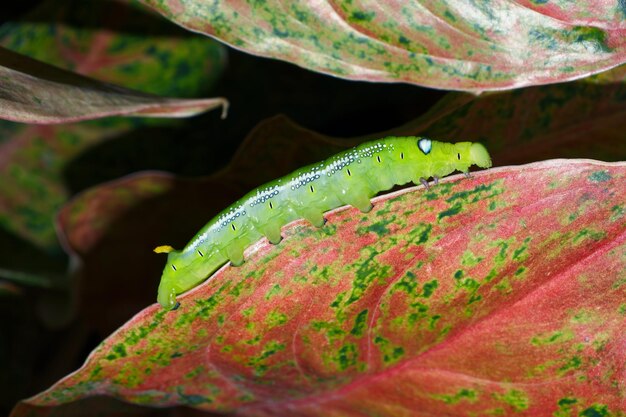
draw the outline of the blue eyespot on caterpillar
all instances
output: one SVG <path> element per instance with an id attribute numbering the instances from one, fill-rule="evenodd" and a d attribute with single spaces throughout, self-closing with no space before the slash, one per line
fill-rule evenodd
<path id="1" fill-rule="evenodd" d="M 322 162 L 304 167 L 290 174 L 261 186 L 250 192 L 209 221 L 181 251 L 166 245 L 155 248 L 156 253 L 167 253 L 167 262 L 163 271 L 158 291 L 158 302 L 166 309 L 177 309 L 176 296 L 198 285 L 229 260 L 234 266 L 244 262 L 243 250 L 264 236 L 274 245 L 281 241 L 281 227 L 289 222 L 303 218 L 319 228 L 325 224 L 324 212 L 346 204 L 353 206 L 366 213 L 373 207 L 369 199 L 381 191 L 410 182 L 428 187 L 427 179 L 433 177 L 436 184 L 438 179 L 458 170 L 468 175 L 470 166 L 475 165 L 482 168 L 488 168 L 492 165 L 490 155 L 482 144 L 469 142 L 445 143 L 422 137 L 389 137 L 365 143 L 335 155 Z"/>

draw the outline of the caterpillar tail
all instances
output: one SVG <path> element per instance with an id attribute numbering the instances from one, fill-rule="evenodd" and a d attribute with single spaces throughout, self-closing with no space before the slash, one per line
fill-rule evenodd
<path id="1" fill-rule="evenodd" d="M 153 249 L 153 252 L 158 253 L 166 253 L 166 254 L 174 251 L 175 250 L 172 246 L 166 245 L 162 245 Z"/>

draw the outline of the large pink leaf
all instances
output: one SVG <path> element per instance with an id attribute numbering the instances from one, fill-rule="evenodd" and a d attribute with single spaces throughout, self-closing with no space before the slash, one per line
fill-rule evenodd
<path id="1" fill-rule="evenodd" d="M 503 0 L 494 2 L 458 1 L 382 2 L 369 0 L 351 1 L 284 2 L 279 0 L 256 2 L 213 2 L 206 0 L 141 0 L 187 29 L 207 34 L 252 54 L 282 59 L 310 69 L 346 78 L 382 82 L 406 82 L 444 89 L 469 90 L 501 89 L 571 80 L 609 69 L 626 61 L 626 8 L 622 2 L 593 1 L 573 4 L 568 2 L 539 2 Z"/>
<path id="2" fill-rule="evenodd" d="M 626 256 L 626 164 L 559 160 L 477 173 L 473 179 L 452 178 L 429 192 L 416 188 L 378 198 L 371 214 L 343 208 L 330 213 L 326 227 L 317 230 L 301 220 L 284 229 L 285 240 L 277 247 L 262 241 L 247 250 L 248 262 L 238 268 L 226 266 L 204 284 L 180 298 L 181 308 L 168 312 L 155 305 L 144 310 L 99 346 L 82 368 L 14 411 L 16 417 L 100 393 L 144 405 L 186 405 L 198 408 L 254 416 L 372 415 L 461 416 L 496 414 L 529 416 L 576 415 L 619 415 L 625 407 Z"/>
<path id="3" fill-rule="evenodd" d="M 62 123 L 117 115 L 163 117 L 189 117 L 219 107 L 223 108 L 222 117 L 225 117 L 228 103 L 224 98 L 200 99 L 177 99 L 161 97 L 124 88 L 92 79 L 39 62 L 22 55 L 0 48 L 0 118 L 27 123 Z"/>

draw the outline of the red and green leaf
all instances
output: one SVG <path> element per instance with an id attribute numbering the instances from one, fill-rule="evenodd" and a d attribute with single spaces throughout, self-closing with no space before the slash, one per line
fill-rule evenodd
<path id="1" fill-rule="evenodd" d="M 149 129 L 163 131 L 165 126 L 181 126 L 178 120 L 132 118 L 108 118 L 77 123 L 49 126 L 0 121 L 0 316 L 0 414 L 6 415 L 16 401 L 43 388 L 82 361 L 89 338 L 103 339 L 104 335 L 95 333 L 74 316 L 77 302 L 73 297 L 80 289 L 68 274 L 68 259 L 58 242 L 54 222 L 57 212 L 70 196 L 102 176 L 111 175 L 111 164 L 93 158 L 81 165 L 82 158 L 115 143 L 135 144 L 139 131 Z M 0 28 L 0 46 L 54 66 L 110 83 L 129 86 L 159 96 L 206 97 L 225 65 L 225 48 L 212 40 L 189 33 L 160 18 L 116 1 L 53 1 L 39 2 L 38 8 L 20 20 L 4 22 Z M 128 162 L 128 152 L 115 153 L 116 161 Z M 65 325 L 62 337 L 53 330 Z"/>
<path id="2" fill-rule="evenodd" d="M 32 413 L 94 395 L 108 395 L 135 403 L 154 406 L 179 405 L 252 416 L 305 415 L 454 415 L 513 414 L 524 416 L 573 415 L 623 415 L 626 306 L 626 225 L 625 164 L 556 160 L 514 168 L 503 168 L 477 173 L 472 180 L 452 178 L 429 191 L 417 188 L 380 197 L 369 215 L 345 207 L 329 213 L 327 226 L 319 230 L 300 220 L 283 229 L 285 239 L 277 247 L 262 241 L 247 251 L 248 262 L 238 268 L 226 266 L 205 283 L 180 298 L 181 308 L 167 312 L 156 305 L 146 308 L 94 350 L 84 366 L 14 412 L 15 417 L 28 408 Z"/>
<path id="3" fill-rule="evenodd" d="M 626 8 L 622 2 L 592 2 L 573 4 L 566 2 L 523 1 L 513 2 L 431 2 L 427 1 L 404 3 L 370 1 L 291 2 L 273 1 L 243 2 L 211 2 L 207 0 L 141 0 L 147 5 L 188 29 L 210 35 L 234 47 L 256 55 L 281 59 L 317 71 L 345 78 L 381 82 L 407 82 L 436 88 L 473 91 L 495 90 L 571 80 L 606 70 L 626 62 L 626 27 L 624 23 Z"/>
<path id="4" fill-rule="evenodd" d="M 104 81 L 133 86 L 155 94 L 186 95 L 203 95 L 216 80 L 224 63 L 224 49 L 214 42 L 168 29 L 169 25 L 153 17 L 148 19 L 143 12 L 115 2 L 81 2 L 79 7 L 69 2 L 62 4 L 52 1 L 43 4 L 23 21 L 6 23 L 0 29 L 0 43 L 4 46 L 47 63 L 86 75 L 92 75 Z M 0 227 L 41 249 L 45 252 L 56 253 L 60 251 L 53 224 L 54 215 L 70 194 L 68 187 L 68 167 L 78 156 L 99 145 L 150 124 L 164 125 L 165 121 L 135 119 L 108 118 L 104 120 L 58 125 L 24 125 L 0 120 Z M 88 103 L 76 102 L 65 106 L 53 107 L 59 111 L 88 111 Z M 148 37 L 132 31 L 135 23 L 160 35 Z M 126 112 L 129 108 L 115 98 L 115 112 Z M 164 83 L 161 78 L 172 73 L 178 74 L 172 82 Z M 81 176 L 95 176 L 94 172 L 82 172 Z M 157 108 L 141 104 L 145 110 Z M 54 74 L 46 72 L 46 77 Z"/>

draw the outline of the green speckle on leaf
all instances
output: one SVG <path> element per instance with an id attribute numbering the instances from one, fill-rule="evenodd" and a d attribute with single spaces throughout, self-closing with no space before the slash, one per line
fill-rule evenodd
<path id="1" fill-rule="evenodd" d="M 581 229 L 576 235 L 573 240 L 574 243 L 577 244 L 586 239 L 590 239 L 597 242 L 607 237 L 604 231 L 597 231 L 589 229 Z"/>
<path id="2" fill-rule="evenodd" d="M 444 13 L 444 17 L 450 21 L 455 22 L 456 22 L 457 19 L 456 18 L 450 11 L 446 9 L 446 11 Z"/>
<path id="3" fill-rule="evenodd" d="M 256 336 L 250 339 L 246 340 L 245 341 L 244 343 L 250 346 L 254 346 L 259 344 L 261 340 L 261 335 L 256 335 Z"/>
<path id="4" fill-rule="evenodd" d="M 522 261 L 527 258 L 527 253 L 528 245 L 532 238 L 528 237 L 526 238 L 525 238 L 521 246 L 513 251 L 512 259 L 515 260 Z"/>
<path id="5" fill-rule="evenodd" d="M 361 336 L 363 335 L 367 325 L 368 309 L 364 309 L 366 310 L 363 310 L 356 316 L 354 325 L 350 333 L 356 336 Z"/>
<path id="6" fill-rule="evenodd" d="M 571 29 L 571 31 L 564 30 L 566 40 L 575 43 L 584 44 L 585 50 L 589 52 L 600 53 L 612 52 L 607 42 L 607 33 L 602 29 L 598 27 L 588 26 L 576 26 Z"/>
<path id="7" fill-rule="evenodd" d="M 573 323 L 582 324 L 590 323 L 593 321 L 594 317 L 593 313 L 590 311 L 586 309 L 581 309 L 574 314 L 571 319 L 572 324 Z"/>
<path id="8" fill-rule="evenodd" d="M 410 304 L 411 309 L 408 317 L 408 321 L 409 325 L 413 326 L 414 325 L 421 320 L 429 316 L 427 314 L 429 308 L 427 305 L 420 302 L 415 302 Z"/>
<path id="9" fill-rule="evenodd" d="M 531 344 L 535 346 L 541 346 L 553 344 L 558 343 L 563 343 L 569 341 L 573 339 L 575 335 L 570 329 L 565 331 L 556 331 L 549 333 L 533 337 L 531 340 Z"/>
<path id="10" fill-rule="evenodd" d="M 266 318 L 266 322 L 270 328 L 276 327 L 285 324 L 288 320 L 288 316 L 276 310 L 272 310 L 267 316 Z"/>
<path id="11" fill-rule="evenodd" d="M 374 281 L 383 280 L 389 276 L 391 268 L 388 264 L 379 264 L 374 258 L 380 253 L 368 246 L 369 256 L 361 262 L 355 274 L 356 275 L 352 282 L 352 289 L 349 297 L 345 302 L 346 306 L 358 301 L 368 288 Z"/>
<path id="12" fill-rule="evenodd" d="M 438 215 L 438 219 L 440 220 L 446 217 L 450 217 L 455 215 L 461 212 L 462 208 L 462 204 L 458 203 L 446 210 L 441 211 Z"/>
<path id="13" fill-rule="evenodd" d="M 471 267 L 476 265 L 480 263 L 480 262 L 485 258 L 481 256 L 477 256 L 472 252 L 470 250 L 466 250 L 463 254 L 461 262 L 462 265 L 467 267 Z"/>
<path id="14" fill-rule="evenodd" d="M 374 19 L 377 13 L 373 12 L 359 11 L 354 11 L 351 15 L 351 19 L 355 21 L 364 21 L 368 22 Z"/>
<path id="15" fill-rule="evenodd" d="M 187 405 L 191 406 L 195 406 L 206 403 L 211 403 L 213 400 L 204 396 L 193 394 L 185 394 L 182 387 L 177 387 L 177 393 L 181 400 L 181 403 Z"/>
<path id="16" fill-rule="evenodd" d="M 319 332 L 324 332 L 325 335 L 329 343 L 335 343 L 339 339 L 345 336 L 346 332 L 334 322 L 329 323 L 320 321 L 315 321 L 311 323 L 312 329 Z"/>
<path id="17" fill-rule="evenodd" d="M 578 402 L 578 400 L 574 398 L 569 397 L 565 397 L 565 398 L 560 399 L 557 404 L 561 407 L 566 406 L 570 406 Z"/>
<path id="18" fill-rule="evenodd" d="M 342 371 L 348 368 L 356 365 L 358 357 L 358 350 L 355 344 L 350 343 L 343 345 L 339 350 L 336 359 L 338 369 Z"/>
<path id="19" fill-rule="evenodd" d="M 435 279 L 432 280 L 423 284 L 423 289 L 422 296 L 425 298 L 429 298 L 433 293 L 438 286 L 438 281 Z"/>
<path id="20" fill-rule="evenodd" d="M 424 223 L 420 223 L 417 227 L 411 230 L 408 234 L 410 241 L 416 245 L 421 245 L 427 243 L 429 239 L 432 228 L 431 224 Z"/>
<path id="21" fill-rule="evenodd" d="M 605 182 L 611 180 L 612 178 L 608 171 L 596 171 L 589 175 L 588 178 L 591 182 Z"/>
<path id="22" fill-rule="evenodd" d="M 265 346 L 263 350 L 260 354 L 255 357 L 249 357 L 248 365 L 255 367 L 255 373 L 257 376 L 261 376 L 267 372 L 268 367 L 265 363 L 266 359 L 272 356 L 285 349 L 285 344 L 281 343 L 277 341 L 269 341 Z"/>
<path id="23" fill-rule="evenodd" d="M 562 366 L 558 369 L 559 373 L 564 374 L 568 372 L 576 369 L 580 367 L 582 363 L 581 357 L 575 356 L 566 361 L 568 362 Z"/>
<path id="24" fill-rule="evenodd" d="M 606 417 L 610 415 L 610 413 L 606 405 L 599 404 L 595 404 L 590 407 L 580 412 L 579 415 L 581 417 Z"/>
<path id="25" fill-rule="evenodd" d="M 404 349 L 400 346 L 394 346 L 386 339 L 380 336 L 376 336 L 374 339 L 374 343 L 378 346 L 383 356 L 383 361 L 387 364 L 394 363 L 398 361 L 404 354 Z"/>
<path id="26" fill-rule="evenodd" d="M 575 398 L 569 397 L 565 397 L 560 399 L 557 403 L 557 406 L 560 408 L 555 412 L 553 413 L 553 417 L 572 417 L 572 406 L 576 404 L 579 401 Z"/>
<path id="27" fill-rule="evenodd" d="M 503 394 L 494 394 L 494 398 L 506 403 L 512 407 L 516 411 L 521 411 L 526 410 L 529 406 L 529 400 L 527 396 L 524 392 L 517 390 L 511 390 Z"/>
<path id="28" fill-rule="evenodd" d="M 120 358 L 126 357 L 127 355 L 126 349 L 124 344 L 119 343 L 114 345 L 113 345 L 111 349 L 112 353 L 106 356 L 106 359 L 110 360 L 114 360 Z"/>
<path id="29" fill-rule="evenodd" d="M 102 370 L 102 366 L 98 365 L 96 365 L 90 374 L 90 379 L 93 380 L 99 375 Z"/>
<path id="30" fill-rule="evenodd" d="M 451 395 L 447 394 L 437 395 L 434 396 L 435 398 L 440 400 L 447 404 L 456 404 L 462 401 L 466 401 L 472 403 L 476 402 L 478 395 L 475 390 L 464 388 L 460 390 L 455 394 Z"/>
<path id="31" fill-rule="evenodd" d="M 265 299 L 268 300 L 272 298 L 274 296 L 280 293 L 281 289 L 281 287 L 279 284 L 275 284 L 272 288 L 268 290 L 265 296 Z"/>
<path id="32" fill-rule="evenodd" d="M 390 233 L 390 230 L 386 227 L 390 224 L 394 224 L 396 220 L 396 216 L 394 215 L 382 220 L 378 221 L 364 228 L 360 228 L 357 232 L 362 235 L 363 231 L 376 233 L 380 237 L 381 237 Z"/>
<path id="33" fill-rule="evenodd" d="M 441 315 L 432 315 L 429 322 L 429 328 L 430 330 L 434 330 L 438 321 L 441 319 Z"/>
<path id="34" fill-rule="evenodd" d="M 191 371 L 185 374 L 185 378 L 188 379 L 192 379 L 199 375 L 206 372 L 206 368 L 204 366 L 200 365 L 201 366 L 198 366 Z"/>
<path id="35" fill-rule="evenodd" d="M 612 214 L 610 220 L 612 222 L 614 222 L 622 218 L 626 214 L 626 210 L 623 205 L 616 205 L 611 208 Z"/>

